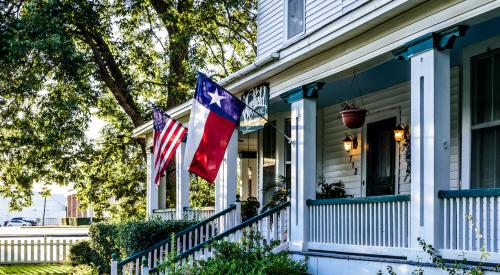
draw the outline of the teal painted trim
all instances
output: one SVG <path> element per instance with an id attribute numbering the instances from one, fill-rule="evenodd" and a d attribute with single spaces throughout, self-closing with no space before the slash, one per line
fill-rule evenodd
<path id="1" fill-rule="evenodd" d="M 395 55 L 397 59 L 401 59 L 408 60 L 413 56 L 430 49 L 435 48 L 439 50 L 452 49 L 454 43 L 458 37 L 463 37 L 465 33 L 469 26 L 458 25 L 438 32 L 429 33 L 404 44 L 403 46 L 393 51 L 393 55 Z"/>
<path id="2" fill-rule="evenodd" d="M 236 205 L 232 204 L 230 207 L 214 215 L 209 218 L 202 221 L 186 229 L 175 234 L 175 238 L 181 237 L 186 234 L 210 222 L 231 211 L 236 209 Z M 138 258 L 146 255 L 150 252 L 157 248 L 170 242 L 171 238 L 163 240 L 148 248 L 139 252 L 138 252 L 118 263 L 118 269 L 120 269 L 126 264 L 137 259 Z"/>
<path id="3" fill-rule="evenodd" d="M 281 98 L 285 100 L 290 104 L 296 101 L 306 98 L 317 98 L 319 90 L 323 87 L 324 83 L 322 82 L 315 82 L 295 88 L 287 92 L 280 96 Z"/>
<path id="4" fill-rule="evenodd" d="M 384 196 L 365 197 L 353 198 L 344 198 L 330 199 L 308 200 L 306 201 L 307 205 L 311 206 L 312 205 L 321 205 L 344 204 L 360 204 L 364 203 L 385 202 L 410 201 L 411 195 L 388 195 Z"/>
<path id="5" fill-rule="evenodd" d="M 438 197 L 441 198 L 447 198 L 468 197 L 487 197 L 500 196 L 500 188 L 485 188 L 481 189 L 477 189 L 457 190 L 442 190 L 438 192 Z"/>
<path id="6" fill-rule="evenodd" d="M 195 246 L 181 254 L 176 257 L 176 260 L 184 258 L 190 255 L 196 251 L 211 243 L 215 241 L 220 240 L 241 229 L 242 229 L 258 220 L 271 215 L 289 206 L 291 202 L 286 202 L 282 204 L 269 210 L 250 219 L 224 232 L 220 234 L 215 237 Z"/>

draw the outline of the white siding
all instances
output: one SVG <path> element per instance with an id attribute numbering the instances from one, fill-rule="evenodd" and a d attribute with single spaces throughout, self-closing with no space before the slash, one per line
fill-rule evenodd
<path id="1" fill-rule="evenodd" d="M 341 109 L 340 103 L 326 107 L 321 110 L 323 118 L 322 123 L 319 127 L 323 127 L 323 152 L 317 154 L 321 157 L 323 174 L 324 179 L 329 183 L 341 181 L 344 183 L 347 193 L 354 196 L 361 196 L 362 192 L 362 162 L 361 149 L 363 144 L 361 129 L 350 130 L 343 125 L 339 116 L 339 112 Z M 388 113 L 400 108 L 401 112 L 401 122 L 409 125 L 410 117 L 410 83 L 408 82 L 368 95 L 363 98 L 364 106 L 369 112 L 366 119 L 370 121 L 370 111 L 374 116 L 382 114 L 386 109 Z M 459 176 L 459 111 L 459 72 L 458 68 L 453 68 L 451 74 L 451 181 L 452 189 L 458 188 Z M 400 165 L 396 165 L 396 180 L 399 176 L 398 188 L 400 194 L 406 194 L 410 193 L 410 178 L 405 181 L 406 169 L 405 153 L 402 151 L 400 157 Z M 343 147 L 342 141 L 346 134 L 357 134 L 359 146 L 357 150 L 352 150 L 350 154 L 354 163 L 354 167 L 359 169 L 355 176 L 349 158 Z"/>
<path id="2" fill-rule="evenodd" d="M 310 32 L 315 30 L 331 22 L 352 10 L 369 1 L 370 0 L 306 0 L 306 32 Z"/>
<path id="3" fill-rule="evenodd" d="M 280 51 L 286 40 L 284 31 L 286 22 L 285 15 L 285 0 L 259 0 L 258 5 L 257 34 L 258 48 L 257 46 L 258 55 L 257 59 L 265 58 L 273 52 Z M 370 0 L 305 0 L 305 32 L 310 33 L 332 22 L 369 1 Z M 378 0 L 380 7 L 391 0 Z M 347 20 L 353 20 L 357 18 L 350 18 Z"/>
<path id="4" fill-rule="evenodd" d="M 284 0 L 259 0 L 258 5 L 258 17 L 257 22 L 258 26 L 257 31 L 257 37 L 258 45 L 257 49 L 258 53 L 258 58 L 264 57 L 268 54 L 279 49 L 283 43 L 284 35 Z"/>

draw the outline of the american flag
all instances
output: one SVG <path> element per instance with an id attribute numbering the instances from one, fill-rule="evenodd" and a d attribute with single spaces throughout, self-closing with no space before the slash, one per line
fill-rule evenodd
<path id="1" fill-rule="evenodd" d="M 153 107 L 153 120 L 154 138 L 153 142 L 154 172 L 154 181 L 156 185 L 158 185 L 161 177 L 165 174 L 165 171 L 175 152 L 179 144 L 187 133 L 187 129 L 180 123 L 173 119 L 168 115 L 157 107 Z"/>

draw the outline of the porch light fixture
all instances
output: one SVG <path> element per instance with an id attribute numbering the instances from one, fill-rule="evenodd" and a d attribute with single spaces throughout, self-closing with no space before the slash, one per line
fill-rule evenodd
<path id="1" fill-rule="evenodd" d="M 405 135 L 405 128 L 403 124 L 398 124 L 396 128 L 393 130 L 394 134 L 394 138 L 396 142 L 399 142 L 404 139 Z"/>
<path id="2" fill-rule="evenodd" d="M 346 135 L 345 139 L 343 141 L 344 148 L 346 152 L 350 152 L 351 149 L 357 149 L 358 145 L 357 137 L 354 137 L 350 135 Z"/>

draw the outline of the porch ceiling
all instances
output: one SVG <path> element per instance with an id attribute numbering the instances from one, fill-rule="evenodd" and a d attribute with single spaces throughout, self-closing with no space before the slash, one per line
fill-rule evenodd
<path id="1" fill-rule="evenodd" d="M 360 72 L 356 72 L 357 85 L 353 76 L 340 79 L 335 75 L 320 80 L 326 84 L 319 93 L 317 108 L 321 108 L 374 92 L 379 91 L 410 80 L 410 63 L 406 61 L 391 59 L 369 69 Z M 477 18 L 473 21 L 463 23 L 471 27 L 466 33 L 465 37 L 458 39 L 454 47 L 451 51 L 451 66 L 455 66 L 462 63 L 461 57 L 462 49 L 473 44 L 496 36 L 500 36 L 500 17 L 497 13 L 495 17 L 490 14 L 481 20 Z M 279 98 L 273 98 L 270 103 L 270 113 L 290 111 L 290 105 Z"/>

